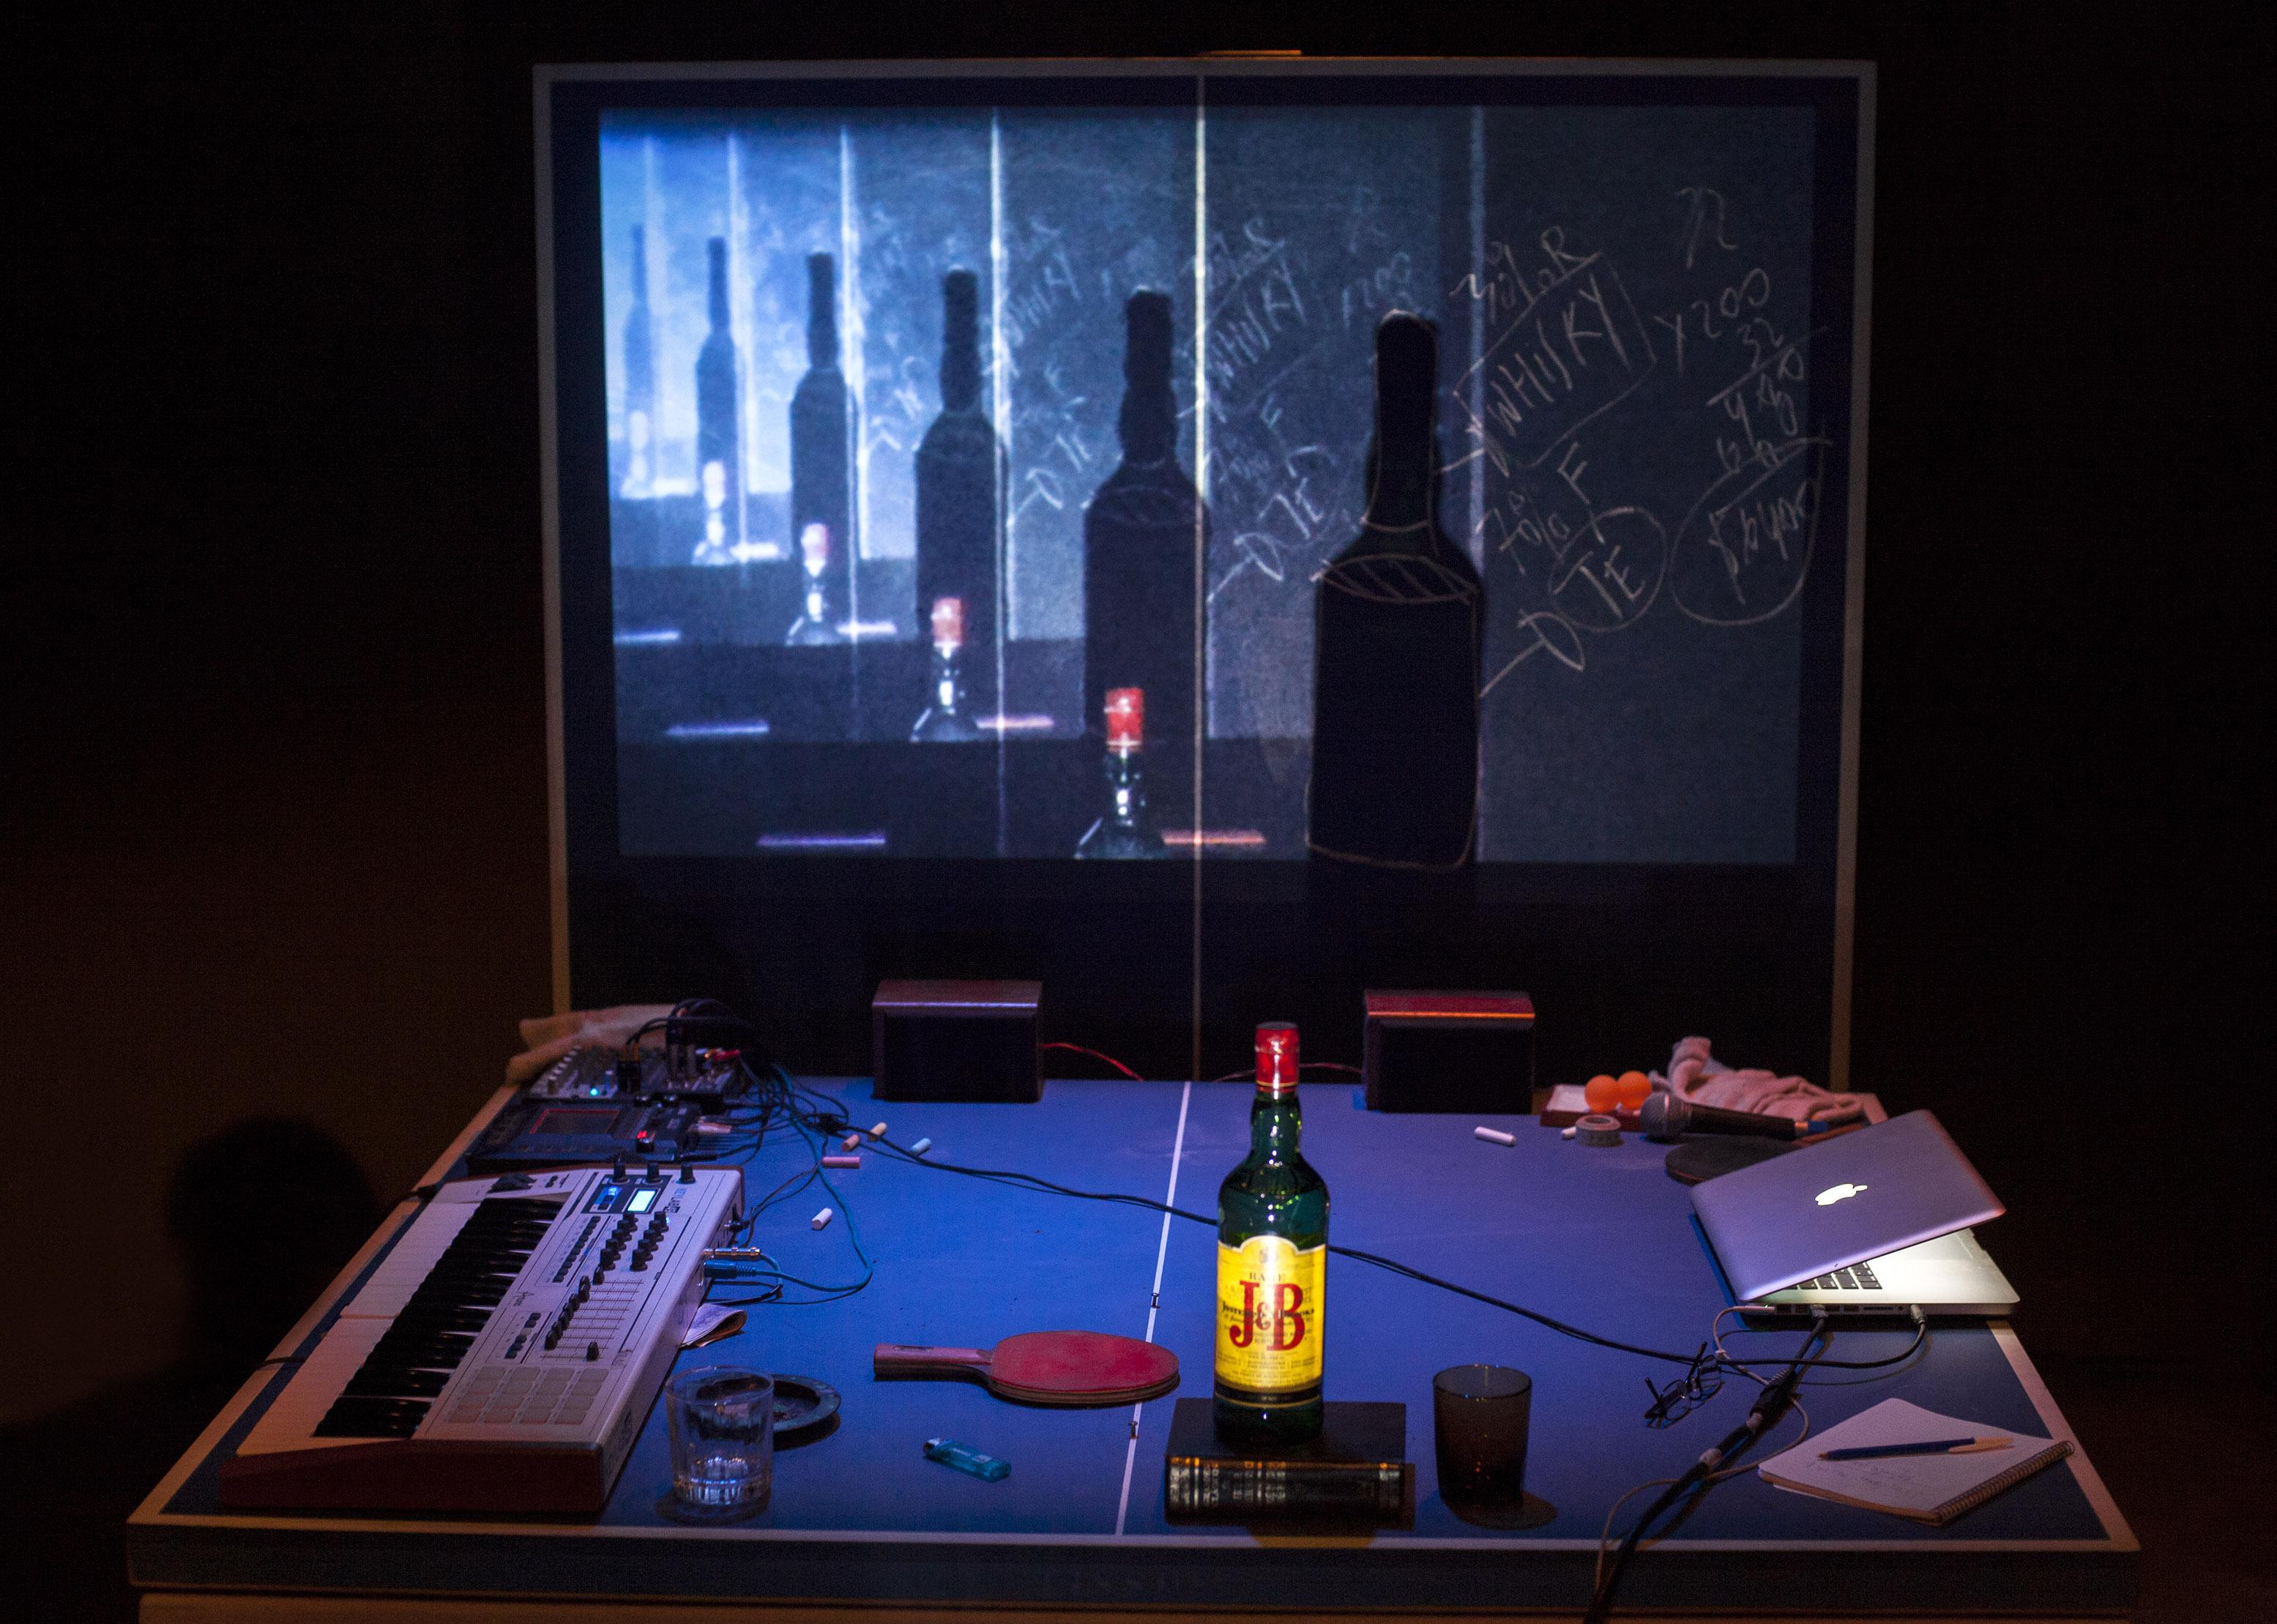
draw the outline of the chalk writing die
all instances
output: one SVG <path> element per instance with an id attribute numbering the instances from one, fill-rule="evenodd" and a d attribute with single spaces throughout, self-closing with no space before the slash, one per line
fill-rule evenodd
<path id="1" fill-rule="evenodd" d="M 1369 1109 L 1401 1112 L 1523 1113 L 1530 1110 L 1534 1076 L 1534 1009 L 1527 993 L 1510 991 L 1449 992 L 1370 990 L 1364 994 L 1363 1079 Z"/>
<path id="2" fill-rule="evenodd" d="M 1040 982 L 1031 980 L 900 980 L 881 981 L 872 1002 L 874 1097 L 880 1100 L 1035 1102 L 1042 1094 L 1037 1052 Z"/>

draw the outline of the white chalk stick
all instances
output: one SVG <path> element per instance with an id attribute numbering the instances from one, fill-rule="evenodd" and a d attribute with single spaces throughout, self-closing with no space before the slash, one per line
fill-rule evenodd
<path id="1" fill-rule="evenodd" d="M 834 1214 L 833 1208 L 826 1207 L 818 1212 L 811 1221 L 811 1228 L 819 1231 L 826 1227 L 832 1220 Z"/>
<path id="2" fill-rule="evenodd" d="M 1474 1128 L 1475 1139 L 1504 1146 L 1515 1146 L 1516 1135 L 1482 1125 Z"/>

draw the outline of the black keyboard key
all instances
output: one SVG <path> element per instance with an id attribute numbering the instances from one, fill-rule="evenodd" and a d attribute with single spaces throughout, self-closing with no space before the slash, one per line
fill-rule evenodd
<path id="1" fill-rule="evenodd" d="M 313 1430 L 315 1437 L 410 1438 L 430 1407 L 425 1400 L 343 1395 Z"/>

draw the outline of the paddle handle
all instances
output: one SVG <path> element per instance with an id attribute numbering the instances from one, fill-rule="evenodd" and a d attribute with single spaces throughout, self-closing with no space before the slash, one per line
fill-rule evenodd
<path id="1" fill-rule="evenodd" d="M 993 1349 L 880 1344 L 873 1348 L 873 1378 L 973 1376 L 985 1379 L 988 1373 Z"/>

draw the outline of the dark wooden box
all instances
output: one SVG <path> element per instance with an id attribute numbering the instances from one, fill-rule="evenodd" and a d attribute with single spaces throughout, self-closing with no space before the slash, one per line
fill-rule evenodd
<path id="1" fill-rule="evenodd" d="M 1364 995 L 1363 1072 L 1366 1101 L 1369 1109 L 1405 1112 L 1526 1113 L 1531 1109 L 1534 1070 L 1534 1010 L 1525 992 L 1370 991 Z"/>
<path id="2" fill-rule="evenodd" d="M 872 1002 L 874 1098 L 883 1101 L 1035 1102 L 1042 1094 L 1037 1049 L 1040 982 L 1030 980 L 908 980 L 881 981 Z"/>

